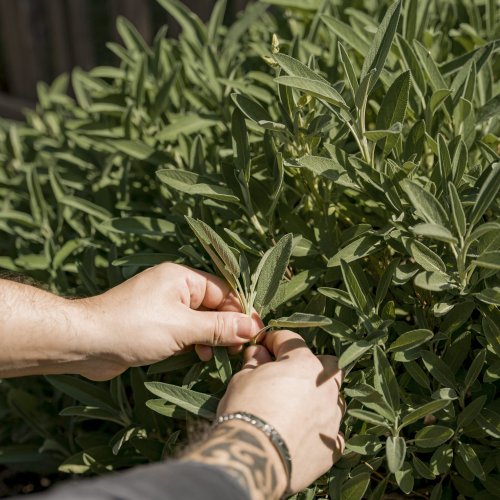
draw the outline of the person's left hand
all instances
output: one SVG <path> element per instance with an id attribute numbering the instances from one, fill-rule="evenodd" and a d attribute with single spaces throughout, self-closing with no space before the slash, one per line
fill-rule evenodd
<path id="1" fill-rule="evenodd" d="M 210 346 L 232 346 L 233 353 L 256 335 L 263 324 L 256 314 L 251 318 L 241 312 L 240 304 L 223 280 L 209 274 L 172 263 L 165 263 L 144 271 L 101 295 L 71 302 L 81 313 L 71 316 L 78 318 L 79 324 L 75 329 L 81 338 L 85 338 L 88 357 L 80 373 L 88 378 L 96 380 L 106 380 L 119 374 L 129 367 L 154 363 L 181 352 L 190 346 L 196 345 L 196 351 L 202 360 L 209 360 L 213 352 Z"/>

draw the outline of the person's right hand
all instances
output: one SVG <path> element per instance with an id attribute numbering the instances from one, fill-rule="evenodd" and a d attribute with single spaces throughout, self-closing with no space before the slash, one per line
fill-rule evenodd
<path id="1" fill-rule="evenodd" d="M 218 414 L 222 415 L 235 412 L 249 412 L 259 417 L 275 427 L 286 443 L 291 454 L 292 464 L 291 491 L 296 492 L 306 487 L 330 468 L 342 455 L 345 443 L 339 428 L 344 411 L 344 401 L 339 396 L 342 374 L 338 367 L 337 357 L 329 356 L 315 356 L 300 336 L 293 332 L 284 330 L 267 333 L 263 345 L 249 346 L 244 353 L 244 365 L 242 370 L 233 377 L 218 409 Z"/>

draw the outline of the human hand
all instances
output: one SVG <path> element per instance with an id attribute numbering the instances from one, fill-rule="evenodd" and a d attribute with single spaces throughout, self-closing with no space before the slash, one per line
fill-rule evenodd
<path id="1" fill-rule="evenodd" d="M 166 263 L 148 269 L 101 295 L 70 302 L 80 312 L 71 316 L 79 318 L 79 338 L 86 338 L 88 357 L 80 371 L 82 375 L 95 380 L 104 380 L 114 377 L 129 367 L 149 364 L 165 359 L 195 344 L 201 360 L 209 360 L 212 354 L 211 346 L 233 346 L 233 352 L 254 337 L 261 327 L 260 319 L 256 315 L 252 318 L 242 313 L 239 302 L 222 280 L 207 273 L 172 263 Z"/>
<path id="2" fill-rule="evenodd" d="M 300 491 L 325 472 L 341 457 L 344 447 L 344 439 L 339 429 L 344 410 L 343 399 L 338 397 L 343 374 L 338 368 L 337 358 L 330 356 L 314 356 L 298 334 L 290 331 L 274 331 L 267 334 L 263 345 L 251 346 L 244 351 L 245 362 L 242 370 L 233 377 L 218 408 L 219 415 L 237 412 L 246 412 L 256 415 L 274 427 L 280 434 L 289 448 L 292 462 L 292 474 L 290 485 L 292 492 Z M 236 475 L 249 491 L 252 499 L 271 499 L 280 497 L 286 485 L 285 470 L 277 452 L 267 437 L 259 430 L 247 423 L 233 420 L 221 424 L 200 448 L 185 458 L 192 460 L 197 460 L 223 466 Z"/>

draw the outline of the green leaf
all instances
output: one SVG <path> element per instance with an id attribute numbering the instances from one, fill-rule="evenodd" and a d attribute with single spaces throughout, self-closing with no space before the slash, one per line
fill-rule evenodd
<path id="1" fill-rule="evenodd" d="M 348 263 L 352 262 L 377 252 L 380 248 L 382 243 L 379 237 L 370 234 L 368 235 L 364 235 L 347 245 L 337 252 L 337 254 L 330 258 L 327 264 L 328 267 L 335 267 L 340 266 L 341 259 Z"/>
<path id="2" fill-rule="evenodd" d="M 487 304 L 495 305 L 500 307 L 500 287 L 493 287 L 491 288 L 484 288 L 481 292 L 474 294 L 477 299 Z"/>
<path id="3" fill-rule="evenodd" d="M 328 318 L 324 316 L 315 314 L 297 313 L 293 313 L 291 316 L 278 318 L 279 319 L 273 319 L 269 321 L 268 326 L 272 327 L 285 328 L 301 328 L 325 326 L 331 324 L 332 321 Z"/>
<path id="4" fill-rule="evenodd" d="M 330 83 L 325 79 L 316 73 L 307 66 L 296 59 L 292 57 L 285 54 L 281 54 L 277 53 L 272 56 L 282 69 L 290 76 L 302 78 L 306 78 L 311 80 L 315 80 L 322 83 L 330 86 Z"/>
<path id="5" fill-rule="evenodd" d="M 232 368 L 226 347 L 217 346 L 213 348 L 215 365 L 220 379 L 223 384 L 227 384 L 232 376 Z"/>
<path id="6" fill-rule="evenodd" d="M 220 269 L 220 262 L 214 262 L 225 277 L 228 271 L 233 279 L 237 280 L 239 277 L 241 272 L 238 261 L 231 249 L 219 235 L 209 226 L 202 221 L 193 219 L 186 216 L 185 218 L 193 231 L 207 251 L 207 247 L 212 246 L 224 267 Z"/>
<path id="7" fill-rule="evenodd" d="M 252 290 L 255 294 L 253 303 L 258 312 L 268 305 L 272 300 L 276 293 L 285 273 L 292 250 L 292 234 L 287 234 L 280 239 L 277 244 L 266 252 L 262 258 L 252 278 L 253 285 Z"/>
<path id="8" fill-rule="evenodd" d="M 82 198 L 68 195 L 60 199 L 59 203 L 100 219 L 108 219 L 111 217 L 111 213 L 103 207 Z"/>
<path id="9" fill-rule="evenodd" d="M 467 426 L 471 424 L 476 418 L 479 414 L 483 408 L 487 400 L 487 396 L 483 395 L 475 399 L 464 408 L 458 415 L 456 424 L 459 429 Z"/>
<path id="10" fill-rule="evenodd" d="M 349 450 L 362 455 L 374 455 L 382 448 L 382 444 L 378 438 L 378 437 L 368 434 L 362 435 L 354 435 L 349 438 L 346 443 L 346 448 Z"/>
<path id="11" fill-rule="evenodd" d="M 178 22 L 182 29 L 183 35 L 189 39 L 193 44 L 197 45 L 206 43 L 207 39 L 206 28 L 200 19 L 186 6 L 179 0 L 157 0 L 164 9 Z"/>
<path id="12" fill-rule="evenodd" d="M 415 437 L 415 443 L 417 447 L 424 448 L 435 448 L 447 441 L 454 435 L 453 429 L 439 425 L 430 425 L 418 431 Z"/>
<path id="13" fill-rule="evenodd" d="M 444 88 L 446 89 L 438 89 L 434 91 L 431 97 L 430 104 L 430 109 L 432 113 L 435 113 L 440 106 L 440 105 L 444 103 L 447 97 L 452 94 L 452 90 Z"/>
<path id="14" fill-rule="evenodd" d="M 436 476 L 426 463 L 421 460 L 415 455 L 413 455 L 412 460 L 412 464 L 417 473 L 421 476 L 426 479 L 433 480 Z"/>
<path id="15" fill-rule="evenodd" d="M 434 400 L 436 401 L 431 401 L 409 412 L 402 420 L 401 427 L 407 426 L 429 415 L 431 415 L 445 408 L 450 404 L 450 400 Z"/>
<path id="16" fill-rule="evenodd" d="M 385 354 L 379 346 L 374 346 L 374 360 L 375 370 L 374 383 L 375 387 L 380 394 L 382 394 L 385 400 L 392 409 L 396 412 L 399 410 L 400 404 L 399 386 L 393 370 Z"/>
<path id="17" fill-rule="evenodd" d="M 60 375 L 58 376 L 45 376 L 46 380 L 57 389 L 85 405 L 102 408 L 111 411 L 117 411 L 110 397 L 109 392 L 105 390 L 97 385 L 73 376 Z"/>
<path id="18" fill-rule="evenodd" d="M 178 77 L 180 70 L 181 65 L 177 64 L 171 71 L 167 79 L 159 88 L 157 93 L 153 104 L 151 108 L 151 119 L 154 121 L 164 113 L 168 108 L 170 101 L 170 94 L 173 87 Z"/>
<path id="19" fill-rule="evenodd" d="M 454 288 L 454 285 L 450 282 L 450 277 L 445 274 L 441 272 L 433 272 L 425 271 L 418 274 L 415 278 L 414 282 L 417 287 L 428 290 L 433 291 L 441 291 L 448 290 Z"/>
<path id="20" fill-rule="evenodd" d="M 447 186 L 447 181 L 451 179 L 452 173 L 452 164 L 450 154 L 445 140 L 442 134 L 438 134 L 438 149 L 439 165 L 441 182 L 443 186 Z"/>
<path id="21" fill-rule="evenodd" d="M 318 156 L 306 155 L 299 158 L 293 163 L 288 160 L 284 165 L 299 168 L 304 168 L 316 175 L 332 181 L 337 185 L 356 189 L 357 185 L 351 180 L 345 169 L 337 160 Z"/>
<path id="22" fill-rule="evenodd" d="M 120 425 L 124 425 L 124 421 L 118 411 L 112 411 L 105 408 L 93 406 L 71 406 L 63 409 L 59 414 L 60 416 L 69 417 L 78 417 L 82 419 L 99 420 L 114 422 Z"/>
<path id="23" fill-rule="evenodd" d="M 174 117 L 170 117 L 170 124 L 162 128 L 155 137 L 159 141 L 176 142 L 181 135 L 189 135 L 204 131 L 218 124 L 218 120 L 214 117 L 210 116 L 204 116 L 193 113 L 186 113 L 182 115 Z"/>
<path id="24" fill-rule="evenodd" d="M 347 366 L 356 361 L 366 352 L 374 345 L 370 342 L 365 340 L 361 340 L 352 343 L 342 354 L 339 359 L 339 368 L 342 369 L 346 368 Z"/>
<path id="25" fill-rule="evenodd" d="M 348 409 L 347 414 L 355 418 L 372 424 L 377 426 L 380 425 L 385 427 L 389 427 L 388 422 L 381 416 L 376 413 L 364 410 L 358 409 Z"/>
<path id="26" fill-rule="evenodd" d="M 468 469 L 478 478 L 482 481 L 486 481 L 486 475 L 474 449 L 471 445 L 465 443 L 459 442 L 457 445 L 457 453 L 462 459 Z"/>
<path id="27" fill-rule="evenodd" d="M 490 205 L 496 197 L 500 187 L 500 161 L 491 165 L 491 171 L 487 178 L 485 179 L 477 196 L 474 206 L 473 206 L 469 216 L 470 227 L 475 226 Z"/>
<path id="28" fill-rule="evenodd" d="M 230 189 L 224 186 L 215 185 L 210 183 L 209 179 L 193 172 L 185 171 L 174 169 L 162 169 L 155 172 L 161 182 L 174 189 L 190 195 L 197 195 L 230 203 L 239 203 L 239 200 Z"/>
<path id="29" fill-rule="evenodd" d="M 488 343 L 488 347 L 498 356 L 500 356 L 500 328 L 496 322 L 491 318 L 484 316 L 482 321 L 483 331 Z"/>
<path id="30" fill-rule="evenodd" d="M 421 223 L 423 224 L 418 224 L 411 229 L 415 234 L 440 241 L 456 244 L 458 240 L 452 234 L 448 229 L 440 225 L 427 223 Z"/>
<path id="31" fill-rule="evenodd" d="M 375 73 L 370 85 L 372 89 L 381 73 L 388 55 L 398 26 L 401 9 L 401 0 L 396 0 L 387 10 L 374 38 L 371 43 L 369 52 L 367 54 L 361 72 L 361 79 L 372 70 L 375 69 Z"/>
<path id="32" fill-rule="evenodd" d="M 406 71 L 397 77 L 387 91 L 382 101 L 376 121 L 376 128 L 380 130 L 386 129 L 390 129 L 397 123 L 403 123 L 405 118 L 409 95 L 410 85 L 410 71 Z M 389 136 L 383 146 L 384 153 L 388 154 L 396 144 L 397 137 Z"/>
<path id="33" fill-rule="evenodd" d="M 114 140 L 112 144 L 119 151 L 133 158 L 140 160 L 147 160 L 155 154 L 155 149 L 148 145 L 140 141 L 124 140 Z"/>
<path id="34" fill-rule="evenodd" d="M 263 0 L 263 3 L 301 10 L 315 11 L 319 8 L 321 4 L 321 0 Z"/>
<path id="35" fill-rule="evenodd" d="M 215 417 L 218 405 L 220 400 L 216 397 L 187 389 L 170 384 L 159 382 L 145 382 L 146 388 L 155 395 L 189 412 L 204 418 L 212 419 Z"/>
<path id="36" fill-rule="evenodd" d="M 466 219 L 462 204 L 457 190 L 453 183 L 449 182 L 448 185 L 450 201 L 452 218 L 457 232 L 461 237 L 465 237 L 466 227 Z"/>
<path id="37" fill-rule="evenodd" d="M 245 179 L 248 184 L 250 175 L 249 169 L 250 167 L 250 151 L 248 139 L 248 134 L 244 116 L 240 110 L 237 107 L 232 114 L 232 125 L 231 130 L 233 141 L 233 152 L 234 162 L 237 170 L 245 173 Z"/>
<path id="38" fill-rule="evenodd" d="M 215 4 L 213 8 L 207 28 L 207 38 L 210 43 L 214 43 L 216 40 L 218 32 L 223 25 L 225 15 L 227 6 L 227 0 L 218 0 Z"/>
<path id="39" fill-rule="evenodd" d="M 416 262 L 425 270 L 429 272 L 446 274 L 446 266 L 441 258 L 433 251 L 418 240 L 410 240 L 408 246 L 409 252 Z"/>
<path id="40" fill-rule="evenodd" d="M 349 108 L 340 94 L 330 84 L 314 79 L 302 77 L 286 76 L 281 76 L 274 79 L 278 84 L 293 88 L 304 92 L 317 98 L 322 99 L 347 111 L 349 110 Z"/>
<path id="41" fill-rule="evenodd" d="M 448 218 L 444 209 L 437 199 L 427 190 L 423 188 L 415 182 L 406 179 L 401 182 L 401 185 L 415 209 L 418 216 L 426 222 L 439 225 L 444 227 L 448 227 Z"/>
<path id="42" fill-rule="evenodd" d="M 352 27 L 336 18 L 331 16 L 323 15 L 321 19 L 330 30 L 342 41 L 354 48 L 357 52 L 363 56 L 369 52 L 370 48 L 370 44 L 358 35 L 352 28 Z"/>
<path id="43" fill-rule="evenodd" d="M 414 484 L 414 478 L 412 469 L 411 465 L 406 461 L 402 468 L 396 472 L 395 475 L 396 481 L 401 490 L 406 494 L 410 494 L 413 490 Z"/>
<path id="44" fill-rule="evenodd" d="M 176 418 L 186 420 L 187 414 L 185 410 L 174 404 L 167 403 L 164 399 L 150 399 L 145 402 L 145 406 L 151 410 L 159 414 L 169 418 Z"/>
<path id="45" fill-rule="evenodd" d="M 258 103 L 254 100 L 248 97 L 241 94 L 236 94 L 234 93 L 230 95 L 232 99 L 235 104 L 246 117 L 255 122 L 271 122 L 273 121 L 271 117 L 265 109 Z"/>
<path id="46" fill-rule="evenodd" d="M 413 45 L 417 56 L 424 70 L 433 92 L 448 88 L 446 83 L 429 50 L 417 40 L 413 40 Z"/>
<path id="47" fill-rule="evenodd" d="M 353 265 L 349 266 L 344 260 L 341 260 L 341 269 L 344 281 L 346 287 L 352 302 L 359 311 L 368 315 L 373 308 L 373 301 L 365 285 L 366 280 L 361 274 L 361 270 Z"/>
<path id="48" fill-rule="evenodd" d="M 366 131 L 364 134 L 366 138 L 373 142 L 377 142 L 387 138 L 386 144 L 388 143 L 395 144 L 402 130 L 402 124 L 399 122 L 397 122 L 392 125 L 390 129 Z"/>
<path id="49" fill-rule="evenodd" d="M 401 334 L 390 346 L 388 351 L 392 351 L 396 352 L 405 351 L 416 347 L 426 342 L 431 339 L 433 335 L 432 331 L 425 329 L 418 329 L 410 331 Z"/>
<path id="50" fill-rule="evenodd" d="M 478 377 L 482 370 L 486 359 L 486 353 L 487 355 L 486 349 L 481 349 L 472 362 L 467 372 L 464 382 L 464 394 L 472 387 L 472 385 Z"/>
<path id="51" fill-rule="evenodd" d="M 346 50 L 340 41 L 338 42 L 339 58 L 343 66 L 345 76 L 349 83 L 353 97 L 353 99 L 357 91 L 359 84 L 355 72 L 348 54 Z"/>
<path id="52" fill-rule="evenodd" d="M 455 378 L 451 370 L 448 366 L 443 360 L 439 358 L 433 353 L 429 351 L 424 351 L 422 354 L 422 358 L 425 366 L 427 369 L 436 380 L 446 387 L 456 388 Z"/>
<path id="53" fill-rule="evenodd" d="M 356 92 L 354 96 L 354 102 L 356 107 L 361 115 L 366 112 L 366 104 L 368 99 L 368 95 L 370 90 L 370 84 L 375 71 L 373 70 L 364 76 L 361 80 Z"/>
<path id="54" fill-rule="evenodd" d="M 108 231 L 126 234 L 149 235 L 156 235 L 160 236 L 171 235 L 175 233 L 175 224 L 164 219 L 149 217 L 136 216 L 134 217 L 112 218 L 99 224 L 99 230 Z"/>
<path id="55" fill-rule="evenodd" d="M 319 287 L 318 292 L 327 297 L 332 299 L 340 304 L 353 309 L 355 308 L 354 304 L 353 304 L 349 295 L 346 291 L 338 289 L 325 287 Z"/>
<path id="56" fill-rule="evenodd" d="M 378 307 L 381 304 L 387 294 L 395 272 L 399 264 L 400 260 L 398 259 L 393 259 L 386 268 L 379 281 L 376 292 L 376 296 L 375 300 Z"/>
<path id="57" fill-rule="evenodd" d="M 345 482 L 342 486 L 341 495 L 340 500 L 358 500 L 363 498 L 370 482 L 370 473 L 360 473 L 351 478 Z"/>
<path id="58" fill-rule="evenodd" d="M 395 473 L 401 469 L 403 465 L 406 455 L 406 443 L 403 437 L 395 437 L 389 436 L 386 441 L 386 456 L 389 472 Z"/>
<path id="59" fill-rule="evenodd" d="M 485 252 L 480 255 L 474 260 L 472 262 L 474 265 L 485 268 L 490 269 L 500 270 L 500 250 L 496 250 L 494 251 L 489 251 Z"/>

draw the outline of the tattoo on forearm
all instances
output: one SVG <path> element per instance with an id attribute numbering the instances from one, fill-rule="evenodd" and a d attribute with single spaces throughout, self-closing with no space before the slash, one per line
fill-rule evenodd
<path id="1" fill-rule="evenodd" d="M 250 492 L 252 499 L 260 498 L 265 499 L 279 498 L 281 493 L 276 465 L 268 455 L 267 451 L 262 442 L 255 433 L 230 423 L 217 428 L 211 435 L 209 440 L 202 444 L 196 451 L 191 453 L 187 458 L 217 465 L 223 465 L 226 470 L 235 476 L 240 483 Z M 263 435 L 263 440 L 268 438 Z"/>

